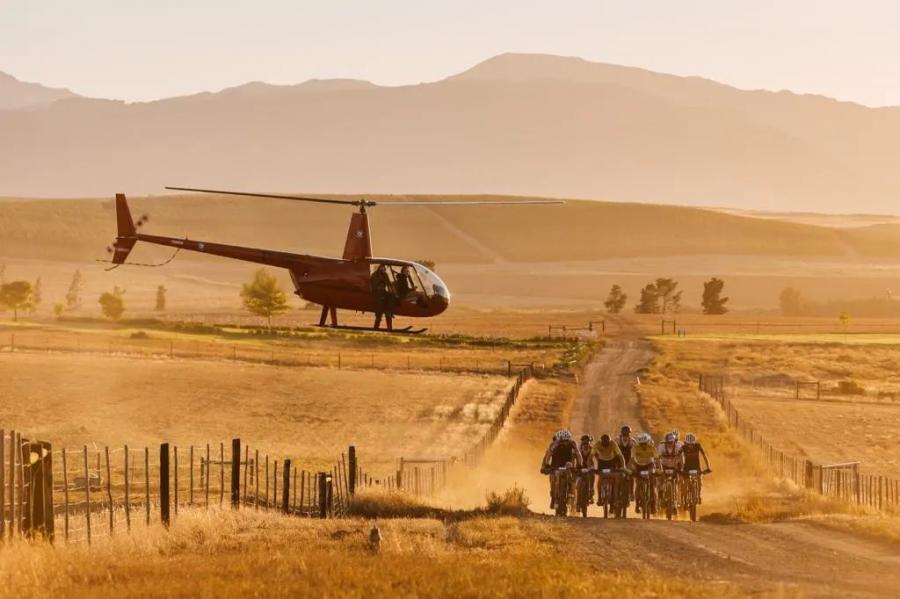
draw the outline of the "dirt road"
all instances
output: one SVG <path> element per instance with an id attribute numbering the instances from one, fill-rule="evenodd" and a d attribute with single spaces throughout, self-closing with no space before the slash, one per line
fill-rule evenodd
<path id="1" fill-rule="evenodd" d="M 796 521 L 767 524 L 714 523 L 715 517 L 698 523 L 630 520 L 624 521 L 569 518 L 562 524 L 570 528 L 572 547 L 584 548 L 587 559 L 598 567 L 630 569 L 647 567 L 660 574 L 736 584 L 750 594 L 784 591 L 788 594 L 801 593 L 806 597 L 881 597 L 895 593 L 900 587 L 900 553 L 897 547 L 834 531 L 812 523 Z M 641 422 L 634 390 L 635 372 L 652 359 L 652 347 L 645 341 L 623 337 L 612 339 L 587 367 L 571 418 L 573 432 L 610 430 L 624 422 L 635 424 Z"/>

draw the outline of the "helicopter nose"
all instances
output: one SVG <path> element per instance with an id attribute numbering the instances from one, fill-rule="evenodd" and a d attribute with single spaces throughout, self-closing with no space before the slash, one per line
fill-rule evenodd
<path id="1" fill-rule="evenodd" d="M 443 313 L 448 308 L 449 304 L 449 295 L 433 295 L 429 303 L 434 316 Z"/>

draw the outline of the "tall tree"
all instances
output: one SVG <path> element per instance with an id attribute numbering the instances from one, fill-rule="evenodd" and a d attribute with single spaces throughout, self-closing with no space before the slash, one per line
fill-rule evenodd
<path id="1" fill-rule="evenodd" d="M 83 278 L 79 270 L 76 269 L 65 297 L 66 301 L 66 308 L 69 310 L 75 310 L 81 307 L 81 294 L 83 286 Z"/>
<path id="2" fill-rule="evenodd" d="M 119 320 L 124 312 L 125 308 L 123 297 L 125 290 L 115 286 L 111 292 L 105 292 L 100 296 L 99 301 L 103 315 L 112 320 Z"/>
<path id="3" fill-rule="evenodd" d="M 162 312 L 166 310 L 166 294 L 167 290 L 165 286 L 161 285 L 158 285 L 156 292 L 155 311 Z"/>
<path id="4" fill-rule="evenodd" d="M 794 288 L 789 287 L 782 290 L 779 297 L 779 302 L 782 313 L 787 316 L 800 316 L 805 312 L 807 304 L 800 291 Z"/>
<path id="5" fill-rule="evenodd" d="M 17 321 L 18 311 L 29 309 L 32 301 L 32 287 L 30 283 L 26 281 L 14 281 L 0 285 L 0 305 L 6 309 L 13 310 L 14 314 L 14 320 Z"/>
<path id="6" fill-rule="evenodd" d="M 659 303 L 659 296 L 657 288 L 655 284 L 649 283 L 642 289 L 639 302 L 635 307 L 635 312 L 641 314 L 656 314 L 660 312 Z"/>
<path id="7" fill-rule="evenodd" d="M 680 304 L 682 292 L 677 290 L 678 282 L 670 278 L 657 278 L 655 285 L 658 297 L 661 302 L 660 310 L 663 314 L 670 312 L 678 312 L 680 309 Z"/>
<path id="8" fill-rule="evenodd" d="M 604 303 L 607 311 L 611 314 L 618 314 L 625 307 L 628 295 L 624 293 L 622 289 L 618 284 L 614 284 L 611 288 L 608 297 Z"/>
<path id="9" fill-rule="evenodd" d="M 40 276 L 38 276 L 32 288 L 32 297 L 30 309 L 31 312 L 35 312 L 41 303 L 42 301 L 42 280 Z"/>
<path id="10" fill-rule="evenodd" d="M 714 277 L 704 283 L 704 287 L 702 299 L 702 309 L 704 314 L 713 315 L 719 315 L 727 313 L 728 309 L 725 305 L 729 299 L 728 297 L 720 297 L 724 287 L 724 281 L 718 278 Z"/>
<path id="11" fill-rule="evenodd" d="M 268 328 L 271 328 L 271 317 L 289 310 L 285 293 L 274 276 L 265 269 L 260 269 L 255 272 L 252 282 L 242 285 L 241 295 L 245 309 L 255 315 L 266 318 Z"/>

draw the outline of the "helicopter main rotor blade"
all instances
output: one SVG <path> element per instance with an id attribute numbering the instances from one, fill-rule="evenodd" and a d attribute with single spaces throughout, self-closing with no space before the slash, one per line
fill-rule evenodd
<path id="1" fill-rule="evenodd" d="M 268 198 L 331 204 L 342 205 L 360 206 L 365 202 L 367 206 L 372 204 L 363 200 L 345 200 L 317 198 L 298 196 L 244 192 L 190 188 L 165 186 L 166 189 L 171 190 L 228 195 Z"/>
<path id="2" fill-rule="evenodd" d="M 408 202 L 400 201 L 378 201 L 377 206 L 428 206 L 451 205 L 463 206 L 466 205 L 531 205 L 554 204 L 565 204 L 564 200 L 506 200 L 493 201 L 475 200 L 470 201 L 462 200 L 436 200 L 434 201 L 412 201 Z"/>

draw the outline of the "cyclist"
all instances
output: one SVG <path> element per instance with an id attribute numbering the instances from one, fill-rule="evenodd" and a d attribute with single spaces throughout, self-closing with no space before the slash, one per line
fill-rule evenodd
<path id="1" fill-rule="evenodd" d="M 617 440 L 617 444 L 622 454 L 626 466 L 631 462 L 631 454 L 633 449 L 636 444 L 635 440 L 631 435 L 631 427 L 627 425 L 623 425 L 620 430 L 620 433 Z M 627 478 L 630 499 L 633 499 L 633 480 Z"/>
<path id="2" fill-rule="evenodd" d="M 628 468 L 632 473 L 637 474 L 646 471 L 651 473 L 650 481 L 651 489 L 651 511 L 655 513 L 655 486 L 652 475 L 655 471 L 655 467 L 657 456 L 657 452 L 651 437 L 648 433 L 641 433 L 637 438 L 637 443 L 632 450 Z M 640 506 L 637 506 L 635 510 L 640 511 Z"/>
<path id="3" fill-rule="evenodd" d="M 700 471 L 700 456 L 702 455 L 706 467 L 703 473 L 707 474 L 711 473 L 709 461 L 704 449 L 693 433 L 686 433 L 685 440 L 682 450 L 684 460 L 683 465 L 683 472 L 686 473 L 691 470 L 695 470 Z M 698 503 L 702 503 L 702 492 L 698 499 Z M 702 478 L 700 482 L 702 489 Z"/>
<path id="4" fill-rule="evenodd" d="M 581 435 L 579 449 L 583 468 L 591 468 L 593 465 L 593 453 L 594 449 L 593 444 L 594 440 L 592 436 L 588 434 Z M 594 472 L 591 470 L 581 475 L 587 477 L 589 493 L 588 500 L 588 505 L 593 504 L 594 500 L 593 486 L 594 476 Z"/>
<path id="5" fill-rule="evenodd" d="M 599 443 L 595 445 L 593 454 L 596 464 L 596 469 L 599 472 L 605 469 L 614 470 L 624 469 L 626 464 L 625 459 L 617 443 L 610 438 L 608 434 L 603 434 L 600 439 Z M 613 487 L 613 496 L 619 492 L 618 484 Z M 598 480 L 598 494 L 599 492 L 599 478 Z"/>
<path id="6" fill-rule="evenodd" d="M 561 430 L 555 434 L 553 440 L 545 453 L 542 463 L 541 472 L 550 475 L 550 486 L 551 502 L 550 509 L 555 509 L 554 492 L 554 488 L 556 480 L 556 473 L 557 469 L 562 468 L 570 464 L 574 464 L 577 468 L 581 469 L 581 457 L 580 452 L 572 437 L 571 433 L 567 430 Z"/>
<path id="7" fill-rule="evenodd" d="M 682 453 L 682 444 L 678 441 L 677 432 L 673 431 L 665 434 L 664 442 L 658 448 L 658 456 L 660 464 L 664 471 L 669 470 L 674 471 L 676 478 L 675 482 L 676 500 L 678 503 L 683 504 L 683 495 L 682 491 L 683 487 L 680 475 L 684 464 L 684 457 Z"/>

